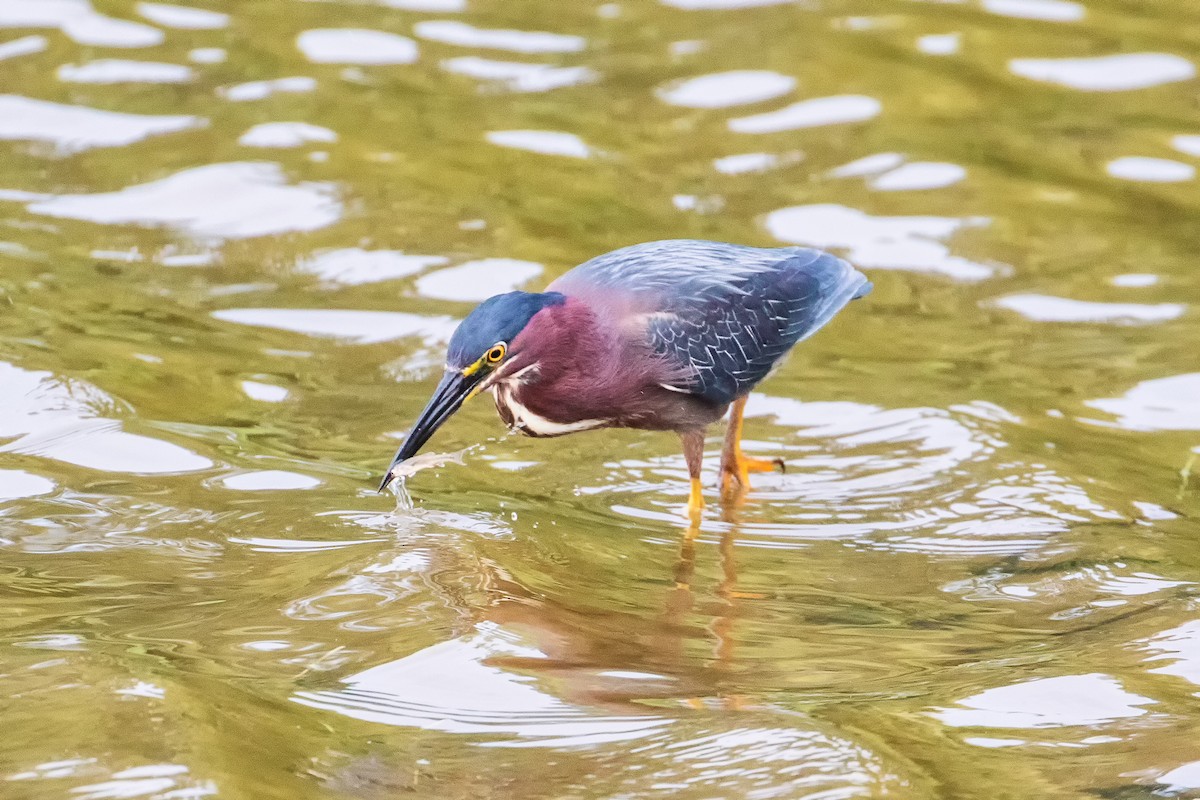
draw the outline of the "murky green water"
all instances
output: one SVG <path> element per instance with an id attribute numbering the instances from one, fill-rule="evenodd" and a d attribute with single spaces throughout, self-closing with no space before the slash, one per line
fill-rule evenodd
<path id="1" fill-rule="evenodd" d="M 606 4 L 536 0 L 214 1 L 199 15 L 129 2 L 0 0 L 0 720 L 0 796 L 7 798 L 996 798 L 1135 798 L 1200 792 L 1200 493 L 1181 471 L 1200 453 L 1200 287 L 1197 276 L 1200 8 L 1173 0 L 871 1 L 627 0 Z M 398 440 L 426 399 L 447 333 L 475 300 L 516 285 L 536 287 L 589 256 L 635 241 L 674 237 L 813 244 L 848 254 L 877 286 L 799 352 L 751 401 L 747 449 L 789 459 L 787 475 L 761 476 L 747 506 L 707 518 L 693 546 L 685 544 L 686 474 L 674 436 L 613 431 L 540 441 L 505 436 L 488 402 L 476 401 L 438 436 L 435 450 L 481 447 L 410 482 L 418 509 L 401 515 L 373 489 Z"/>

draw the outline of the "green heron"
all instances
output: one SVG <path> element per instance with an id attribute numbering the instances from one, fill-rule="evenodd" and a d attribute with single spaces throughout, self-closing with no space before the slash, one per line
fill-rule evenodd
<path id="1" fill-rule="evenodd" d="M 848 262 L 819 250 L 796 247 L 768 249 L 697 240 L 671 240 L 634 245 L 596 257 L 559 277 L 543 293 L 512 292 L 491 297 L 472 311 L 457 328 L 449 343 L 445 375 L 393 460 L 379 490 L 387 487 L 398 464 L 414 456 L 433 434 L 469 398 L 491 389 L 499 415 L 511 427 L 533 437 L 546 437 L 610 427 L 676 431 L 680 437 L 691 483 L 688 507 L 694 518 L 704 506 L 700 475 L 706 428 L 731 409 L 720 468 L 722 494 L 748 487 L 749 472 L 770 470 L 783 462 L 746 458 L 740 444 L 744 406 L 749 392 L 779 364 L 796 343 L 817 331 L 851 300 L 866 295 L 873 285 Z"/>

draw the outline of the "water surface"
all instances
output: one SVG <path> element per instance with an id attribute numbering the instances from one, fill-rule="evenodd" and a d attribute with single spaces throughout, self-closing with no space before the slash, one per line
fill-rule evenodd
<path id="1" fill-rule="evenodd" d="M 857 798 L 1138 798 L 1200 792 L 1200 558 L 1196 477 L 1200 472 L 1200 283 L 1197 279 L 1200 9 L 1167 0 L 871 0 L 632 0 L 600 4 L 463 0 L 167 3 L 0 0 L 0 709 L 0 796 L 18 798 Z M 373 487 L 433 385 L 450 331 L 480 298 L 513 288 L 536 288 L 592 255 L 637 241 L 677 237 L 830 247 L 862 265 L 877 289 L 807 343 L 750 400 L 746 449 L 788 459 L 788 473 L 759 476 L 745 506 L 711 512 L 692 539 L 683 520 L 687 473 L 673 436 L 611 431 L 542 442 L 505 435 L 488 402 L 470 404 L 433 443 L 464 458 L 408 479 L 417 507 L 399 515 Z M 713 429 L 706 480 L 712 486 L 721 430 Z"/>

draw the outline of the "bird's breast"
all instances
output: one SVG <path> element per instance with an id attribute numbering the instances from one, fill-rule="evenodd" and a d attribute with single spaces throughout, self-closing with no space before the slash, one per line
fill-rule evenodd
<path id="1" fill-rule="evenodd" d="M 552 437 L 602 427 L 609 423 L 602 419 L 570 420 L 555 414 L 552 410 L 539 408 L 538 412 L 529 407 L 528 400 L 524 395 L 528 390 L 525 385 L 516 382 L 502 381 L 491 387 L 498 414 L 509 427 L 533 437 Z"/>

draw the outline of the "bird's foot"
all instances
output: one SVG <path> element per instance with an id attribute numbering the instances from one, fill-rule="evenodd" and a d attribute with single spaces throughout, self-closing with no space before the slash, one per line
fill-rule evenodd
<path id="1" fill-rule="evenodd" d="M 771 459 L 762 459 L 742 456 L 741 463 L 747 473 L 752 472 L 772 472 L 777 469 L 782 473 L 786 473 L 786 463 L 783 458 L 779 457 Z"/>
<path id="2" fill-rule="evenodd" d="M 777 469 L 781 472 L 786 472 L 786 463 L 782 458 L 768 459 L 751 458 L 739 455 L 732 464 L 723 463 L 721 469 L 721 495 L 727 499 L 737 498 L 750 488 L 749 474 L 753 472 L 771 472 Z"/>

